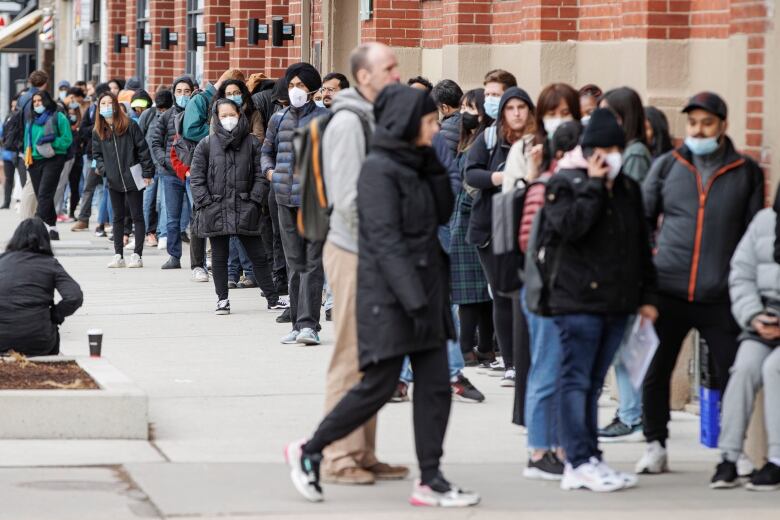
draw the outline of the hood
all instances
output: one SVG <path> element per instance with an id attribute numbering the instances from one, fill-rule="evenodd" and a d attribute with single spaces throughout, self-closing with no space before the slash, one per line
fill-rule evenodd
<path id="1" fill-rule="evenodd" d="M 517 87 L 511 87 L 505 91 L 501 98 L 499 106 L 499 115 L 502 113 L 507 103 L 513 99 L 519 99 L 525 102 L 530 108 L 532 112 L 535 107 L 531 98 L 527 92 L 521 88 Z"/>
<path id="2" fill-rule="evenodd" d="M 194 83 L 191 77 L 187 75 L 183 75 L 175 79 L 173 83 L 172 84 L 171 92 L 173 93 L 175 90 L 175 86 L 179 83 L 183 82 L 189 85 L 191 89 L 195 90 L 194 89 Z"/>
<path id="3" fill-rule="evenodd" d="M 212 118 L 212 126 L 215 136 L 217 136 L 224 150 L 225 149 L 232 146 L 234 149 L 238 149 L 249 131 L 249 125 L 246 116 L 240 112 L 239 117 L 238 126 L 231 132 L 229 132 L 222 127 L 221 120 L 216 116 Z"/>
<path id="4" fill-rule="evenodd" d="M 373 126 L 374 122 L 374 105 L 364 97 L 354 88 L 351 88 L 339 91 L 333 99 L 331 109 L 334 113 L 346 109 L 359 113 L 369 121 Z"/>
<path id="5" fill-rule="evenodd" d="M 379 95 L 374 106 L 374 113 L 377 125 L 384 136 L 411 144 L 418 134 L 422 117 L 427 114 L 437 111 L 436 105 L 428 94 L 419 90 L 403 85 L 395 84 L 384 88 Z"/>
<path id="6" fill-rule="evenodd" d="M 556 168 L 556 172 L 561 170 L 588 169 L 588 162 L 584 157 L 580 145 L 568 152 L 565 152 L 562 158 L 558 162 Z"/>

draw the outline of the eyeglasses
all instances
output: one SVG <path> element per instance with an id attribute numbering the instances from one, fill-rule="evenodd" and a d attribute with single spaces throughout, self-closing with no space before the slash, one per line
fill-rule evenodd
<path id="1" fill-rule="evenodd" d="M 337 92 L 337 89 L 333 87 L 322 87 L 321 90 L 324 93 L 328 93 L 333 94 Z"/>

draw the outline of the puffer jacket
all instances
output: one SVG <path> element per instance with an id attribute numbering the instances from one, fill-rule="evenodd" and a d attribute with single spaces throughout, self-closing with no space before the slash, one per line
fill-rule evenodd
<path id="1" fill-rule="evenodd" d="M 445 168 L 449 176 L 453 194 L 457 194 L 462 188 L 462 180 L 458 159 L 457 161 L 462 116 L 460 112 L 456 112 L 445 118 L 441 123 L 441 129 L 434 138 L 432 145 L 439 160 Z"/>
<path id="2" fill-rule="evenodd" d="M 748 328 L 753 318 L 764 310 L 766 300 L 780 300 L 780 265 L 773 258 L 774 246 L 776 235 L 776 213 L 771 207 L 758 212 L 740 241 L 731 260 L 731 270 L 729 276 L 729 290 L 733 315 L 742 328 Z"/>
<path id="3" fill-rule="evenodd" d="M 271 119 L 262 148 L 262 164 L 263 174 L 273 169 L 273 188 L 278 204 L 290 207 L 299 207 L 301 203 L 300 190 L 300 180 L 294 177 L 294 158 L 293 139 L 295 130 L 306 125 L 315 118 L 328 113 L 327 109 L 318 107 L 310 100 L 302 108 L 289 107 L 275 114 Z"/>
<path id="4" fill-rule="evenodd" d="M 164 171 L 168 175 L 176 176 L 176 173 L 170 160 L 170 153 L 174 136 L 176 135 L 175 122 L 176 117 L 184 110 L 174 102 L 173 106 L 160 116 L 158 117 L 156 127 L 152 127 L 151 137 L 152 145 L 152 153 L 156 159 L 156 163 L 162 166 Z M 171 89 L 173 93 L 177 84 L 183 82 L 193 86 L 192 80 L 186 75 L 175 80 Z"/>
<path id="5" fill-rule="evenodd" d="M 103 141 L 93 130 L 92 139 L 92 151 L 96 166 L 96 171 L 107 179 L 109 187 L 115 191 L 126 192 L 139 191 L 129 169 L 136 164 L 141 164 L 143 178 L 154 178 L 155 168 L 144 135 L 136 123 L 131 120 L 127 130 L 124 134 L 117 136 L 112 132 L 108 138 Z"/>
<path id="6" fill-rule="evenodd" d="M 645 206 L 645 214 L 652 232 L 658 231 L 654 261 L 657 269 L 659 292 L 693 302 L 715 303 L 729 301 L 728 280 L 730 260 L 739 241 L 756 213 L 765 206 L 765 183 L 763 171 L 752 159 L 737 152 L 730 139 L 726 137 L 722 165 L 703 186 L 701 175 L 695 167 L 691 152 L 684 146 L 660 157 L 654 164 L 642 187 Z M 662 214 L 663 219 L 659 230 L 659 218 Z"/>
<path id="7" fill-rule="evenodd" d="M 195 150 L 190 171 L 190 178 L 195 214 L 195 234 L 200 237 L 231 235 L 260 236 L 260 207 L 268 193 L 269 183 L 262 173 L 260 155 L 260 142 L 257 137 L 249 133 L 249 124 L 245 116 L 241 114 L 238 126 L 230 133 L 221 126 L 219 118 L 213 118 L 213 133 L 199 142 Z"/>

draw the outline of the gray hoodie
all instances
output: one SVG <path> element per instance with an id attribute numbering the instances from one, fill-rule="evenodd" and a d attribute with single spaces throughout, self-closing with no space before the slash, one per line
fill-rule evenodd
<path id="1" fill-rule="evenodd" d="M 332 108 L 335 114 L 328 125 L 323 138 L 323 152 L 324 176 L 329 202 L 332 207 L 328 240 L 338 247 L 354 253 L 358 253 L 358 226 L 357 193 L 358 178 L 366 155 L 366 145 L 363 124 L 356 113 L 361 115 L 373 131 L 375 124 L 373 105 L 354 88 L 339 92 L 333 101 Z"/>

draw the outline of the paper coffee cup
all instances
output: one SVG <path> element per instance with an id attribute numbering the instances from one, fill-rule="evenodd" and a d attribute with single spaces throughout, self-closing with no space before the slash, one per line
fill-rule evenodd
<path id="1" fill-rule="evenodd" d="M 89 344 L 90 356 L 95 357 L 100 357 L 102 348 L 102 341 L 103 333 L 101 329 L 91 329 L 87 331 Z"/>

